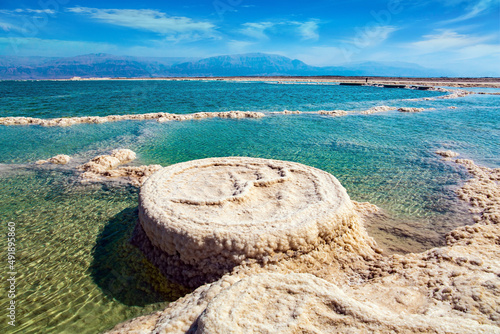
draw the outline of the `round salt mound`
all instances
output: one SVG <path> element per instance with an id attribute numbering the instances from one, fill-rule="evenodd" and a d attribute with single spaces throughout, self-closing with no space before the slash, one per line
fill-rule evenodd
<path id="1" fill-rule="evenodd" d="M 292 252 L 308 252 L 323 242 L 330 242 L 342 236 L 358 218 L 351 201 L 345 190 L 335 177 L 321 170 L 297 163 L 244 157 L 202 159 L 181 163 L 164 168 L 155 173 L 145 182 L 140 191 L 139 210 L 140 224 L 151 244 L 162 252 L 161 257 L 170 264 L 186 267 L 174 274 L 192 278 L 197 275 L 206 276 L 199 283 L 216 279 L 243 262 L 268 260 Z"/>

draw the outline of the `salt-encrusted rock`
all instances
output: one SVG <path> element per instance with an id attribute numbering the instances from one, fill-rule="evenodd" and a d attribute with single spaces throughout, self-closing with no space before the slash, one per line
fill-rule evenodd
<path id="1" fill-rule="evenodd" d="M 459 156 L 459 153 L 449 150 L 439 150 L 435 152 L 435 153 L 445 158 L 451 158 Z"/>
<path id="2" fill-rule="evenodd" d="M 237 331 L 242 332 L 280 332 L 285 319 L 289 319 L 291 326 L 299 326 L 299 331 L 315 330 L 322 333 L 385 333 L 389 332 L 402 333 L 500 333 L 500 231 L 498 227 L 500 220 L 500 168 L 494 169 L 478 166 L 471 161 L 458 159 L 457 163 L 466 167 L 473 176 L 458 192 L 460 197 L 471 204 L 473 212 L 477 214 L 475 225 L 458 228 L 447 235 L 447 246 L 433 249 L 419 254 L 395 255 L 387 257 L 355 258 L 356 263 L 341 262 L 339 267 L 335 259 L 346 255 L 332 248 L 319 246 L 315 250 L 296 259 L 286 259 L 271 266 L 259 268 L 255 267 L 225 276 L 217 282 L 201 286 L 191 294 L 169 305 L 160 316 L 153 314 L 151 322 L 142 317 L 136 328 L 133 321 L 117 326 L 111 333 L 128 333 L 139 328 L 145 333 L 213 333 Z M 291 275 L 247 277 L 264 271 L 270 273 L 311 272 L 317 277 L 310 276 L 302 282 Z M 357 208 L 361 212 L 375 210 L 373 206 L 358 203 Z M 324 271 L 318 270 L 309 257 L 316 257 L 324 267 Z M 344 247 L 359 244 L 359 240 L 349 243 L 336 242 Z M 346 278 L 338 275 L 339 271 L 351 272 Z M 293 317 L 287 317 L 291 310 L 295 311 Z M 304 301 L 308 303 L 306 307 L 299 307 Z M 145 329 L 144 323 L 152 324 Z M 325 282 L 315 277 L 325 278 Z M 329 257 L 333 250 L 334 256 Z"/>
<path id="3" fill-rule="evenodd" d="M 81 171 L 97 174 L 101 174 L 106 171 L 115 168 L 120 165 L 131 161 L 135 159 L 136 155 L 133 151 L 126 149 L 121 149 L 119 150 L 113 150 L 110 155 L 101 155 L 96 157 L 92 159 L 87 163 L 78 167 Z"/>
<path id="4" fill-rule="evenodd" d="M 40 160 L 36 161 L 36 164 L 41 164 L 48 163 L 65 165 L 66 164 L 71 160 L 71 157 L 67 155 L 60 154 L 60 155 L 55 156 L 47 160 Z"/>
<path id="5" fill-rule="evenodd" d="M 330 110 L 332 111 L 321 110 L 316 113 L 320 115 L 337 116 L 344 116 L 348 114 L 348 111 L 342 110 Z"/>
<path id="6" fill-rule="evenodd" d="M 30 125 L 53 126 L 69 126 L 84 123 L 97 124 L 109 122 L 128 120 L 157 120 L 158 122 L 173 121 L 182 121 L 186 120 L 210 118 L 216 117 L 223 118 L 260 118 L 265 116 L 265 114 L 259 112 L 241 111 L 230 111 L 226 112 L 204 112 L 189 114 L 152 113 L 144 114 L 119 115 L 99 116 L 73 117 L 65 118 L 43 119 L 28 117 L 0 117 L 0 125 Z"/>
<path id="7" fill-rule="evenodd" d="M 118 150 L 113 150 L 110 155 L 101 155 L 94 158 L 77 168 L 82 171 L 81 178 L 90 181 L 100 181 L 104 178 L 122 179 L 126 180 L 131 184 L 135 186 L 140 186 L 146 179 L 148 177 L 161 168 L 161 165 L 130 166 L 118 167 L 123 164 L 130 162 L 136 159 L 136 153 L 128 149 L 120 149 Z"/>
<path id="8" fill-rule="evenodd" d="M 409 112 L 411 113 L 416 112 L 420 112 L 425 110 L 425 108 L 421 108 L 407 107 L 402 107 L 398 109 L 398 111 L 403 112 Z"/>
<path id="9" fill-rule="evenodd" d="M 342 246 L 356 254 L 358 243 L 362 243 L 361 248 L 371 246 L 369 238 L 356 237 L 365 230 L 359 227 L 359 218 L 345 190 L 332 175 L 320 170 L 297 163 L 263 159 L 232 157 L 206 159 L 182 163 L 161 169 L 146 181 L 140 192 L 139 211 L 140 224 L 152 245 L 156 248 L 152 261 L 159 266 L 161 271 L 172 279 L 189 286 L 197 286 L 205 282 L 215 280 L 242 263 L 269 261 L 282 258 L 289 253 L 306 253 L 317 248 L 319 244 L 342 242 Z M 158 249 L 165 253 L 161 257 L 165 266 L 158 262 Z M 150 247 L 140 238 L 139 244 Z M 154 251 L 143 249 L 146 255 Z M 352 246 L 344 240 L 352 239 Z"/>
<path id="10" fill-rule="evenodd" d="M 301 114 L 304 112 L 300 111 L 296 111 L 284 110 L 285 111 L 277 112 L 270 112 L 270 114 L 281 114 L 286 115 L 297 114 Z"/>
<path id="11" fill-rule="evenodd" d="M 309 274 L 260 274 L 244 278 L 223 290 L 207 304 L 206 308 L 192 327 L 197 334 L 237 333 L 401 333 L 423 332 L 428 333 L 490 333 L 498 328 L 490 325 L 482 325 L 474 321 L 465 319 L 459 322 L 454 318 L 444 316 L 439 318 L 429 315 L 396 313 L 384 307 L 368 302 L 360 302 L 347 294 L 335 285 Z M 160 317 L 158 329 L 162 330 Z"/>
<path id="12" fill-rule="evenodd" d="M 398 109 L 396 107 L 382 106 L 377 106 L 367 110 L 361 111 L 361 114 L 370 114 L 382 112 L 390 111 Z"/>

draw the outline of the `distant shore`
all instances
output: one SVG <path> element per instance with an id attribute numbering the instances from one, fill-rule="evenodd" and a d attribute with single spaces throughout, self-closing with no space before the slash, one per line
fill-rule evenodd
<path id="1" fill-rule="evenodd" d="M 435 86 L 439 86 L 460 87 L 464 88 L 471 87 L 500 88 L 500 78 L 492 78 L 488 77 L 482 78 L 452 78 L 448 77 L 430 78 L 396 77 L 370 77 L 348 76 L 268 76 L 264 77 L 256 76 L 250 76 L 246 77 L 240 76 L 234 77 L 162 77 L 152 78 L 148 77 L 140 78 L 128 78 L 124 77 L 112 78 L 81 78 L 77 77 L 69 79 L 46 79 L 57 81 L 87 81 L 110 80 L 152 80 L 183 81 L 187 80 L 192 81 L 261 81 L 265 82 L 270 81 L 275 81 L 305 83 L 344 83 L 361 84 L 400 85 Z"/>

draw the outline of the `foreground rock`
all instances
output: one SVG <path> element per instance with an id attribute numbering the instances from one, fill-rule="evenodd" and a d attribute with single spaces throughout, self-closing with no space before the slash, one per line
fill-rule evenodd
<path id="1" fill-rule="evenodd" d="M 251 266 L 237 270 L 215 282 L 201 286 L 192 293 L 172 304 L 162 312 L 119 325 L 109 333 L 127 333 L 141 328 L 141 333 L 244 333 L 306 332 L 329 333 L 389 333 L 500 333 L 500 232 L 498 228 L 500 207 L 500 169 L 491 169 L 475 165 L 472 161 L 459 159 L 455 162 L 468 168 L 473 177 L 458 192 L 459 196 L 471 204 L 476 216 L 477 224 L 456 229 L 447 235 L 447 246 L 420 253 L 385 257 L 373 255 L 353 257 L 351 261 L 336 261 L 328 257 L 333 249 L 334 259 L 346 257 L 346 253 L 338 252 L 332 244 L 322 244 L 309 253 L 285 259 L 267 266 Z M 355 205 L 362 212 L 375 211 L 376 207 L 364 203 Z M 351 240 L 350 246 L 360 241 Z M 355 223 L 350 228 L 359 229 Z M 314 275 L 305 275 L 296 273 L 310 273 Z M 341 247 L 347 246 L 344 239 Z M 355 247 L 349 252 L 356 253 Z"/>
<path id="2" fill-rule="evenodd" d="M 130 120 L 156 120 L 159 122 L 192 120 L 218 117 L 221 118 L 260 118 L 265 116 L 264 114 L 259 112 L 239 111 L 229 111 L 227 112 L 204 112 L 189 114 L 152 113 L 146 114 L 117 115 L 103 116 L 70 117 L 66 118 L 43 119 L 28 117 L 4 117 L 0 118 L 0 125 L 30 125 L 53 126 L 68 126 L 85 123 L 96 124 L 119 121 Z"/>
<path id="3" fill-rule="evenodd" d="M 296 163 L 272 160 L 233 157 L 205 159 L 178 164 L 162 169 L 149 178 L 141 189 L 139 208 L 140 225 L 136 231 L 135 242 L 168 278 L 189 286 L 197 286 L 217 279 L 237 266 L 281 261 L 297 253 L 306 254 L 325 244 L 338 244 L 356 254 L 371 254 L 374 243 L 360 226 L 359 217 L 345 190 L 332 175 L 317 169 Z M 144 240 L 143 230 L 148 240 Z"/>
<path id="4" fill-rule="evenodd" d="M 136 153 L 127 149 L 121 149 L 119 150 L 113 150 L 110 155 L 101 155 L 94 158 L 82 165 L 76 168 L 83 172 L 80 177 L 85 180 L 90 181 L 99 181 L 107 179 L 124 179 L 133 185 L 140 186 L 148 177 L 161 168 L 161 165 L 133 166 L 128 166 L 118 167 L 118 166 L 132 161 L 136 159 Z"/>

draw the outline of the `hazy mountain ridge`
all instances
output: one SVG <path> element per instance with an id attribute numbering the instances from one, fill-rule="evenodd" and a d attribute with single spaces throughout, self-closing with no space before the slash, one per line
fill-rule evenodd
<path id="1" fill-rule="evenodd" d="M 142 77 L 219 76 L 277 76 L 308 75 L 385 76 L 433 76 L 446 75 L 447 73 L 425 68 L 415 64 L 399 62 L 376 62 L 352 63 L 344 66 L 326 67 L 310 66 L 301 61 L 274 54 L 252 53 L 246 54 L 219 56 L 201 59 L 191 58 L 118 56 L 107 54 L 90 54 L 71 57 L 0 57 L 0 79 L 65 79 L 75 77 L 127 77 L 131 78 Z"/>

